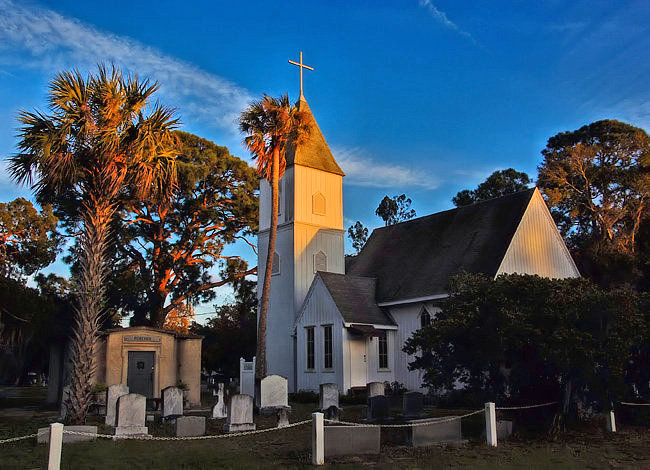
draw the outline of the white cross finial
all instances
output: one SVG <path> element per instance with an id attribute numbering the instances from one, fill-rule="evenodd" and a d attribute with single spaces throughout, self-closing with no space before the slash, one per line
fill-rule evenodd
<path id="1" fill-rule="evenodd" d="M 300 67 L 300 97 L 304 99 L 303 90 L 303 69 L 305 68 L 313 71 L 315 69 L 311 67 L 303 64 L 302 57 L 302 51 L 300 51 L 300 61 L 299 63 L 291 60 L 288 61 L 289 63 L 297 66 Z"/>

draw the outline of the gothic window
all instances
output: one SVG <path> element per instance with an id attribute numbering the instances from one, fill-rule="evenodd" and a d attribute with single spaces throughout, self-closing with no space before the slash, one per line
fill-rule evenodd
<path id="1" fill-rule="evenodd" d="M 326 211 L 326 202 L 325 198 L 322 193 L 318 192 L 312 196 L 312 212 L 317 215 L 325 215 Z"/>
<path id="2" fill-rule="evenodd" d="M 277 252 L 275 252 L 273 256 L 272 275 L 275 275 L 280 273 L 280 258 Z"/>
<path id="3" fill-rule="evenodd" d="M 322 328 L 324 328 L 324 365 L 323 363 L 324 369 L 333 369 L 333 360 L 332 351 L 333 347 L 332 340 L 332 325 L 326 325 Z"/>
<path id="4" fill-rule="evenodd" d="M 431 316 L 425 307 L 423 307 L 420 314 L 420 327 L 422 328 L 430 324 L 431 322 Z"/>
<path id="5" fill-rule="evenodd" d="M 313 270 L 315 274 L 318 271 L 327 272 L 327 255 L 322 251 L 317 252 L 319 253 L 314 254 L 313 259 Z"/>
<path id="6" fill-rule="evenodd" d="M 387 333 L 383 331 L 383 334 L 378 337 L 378 346 L 379 368 L 382 369 L 388 369 L 388 348 Z"/>
<path id="7" fill-rule="evenodd" d="M 306 327 L 306 343 L 307 361 L 306 366 L 307 370 L 313 370 L 315 367 L 315 349 L 314 326 L 310 327 Z"/>

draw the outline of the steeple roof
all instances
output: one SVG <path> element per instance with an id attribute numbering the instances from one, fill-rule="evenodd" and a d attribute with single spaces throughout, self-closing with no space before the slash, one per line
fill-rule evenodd
<path id="1" fill-rule="evenodd" d="M 311 125 L 311 131 L 306 137 L 305 141 L 297 148 L 291 143 L 288 144 L 286 155 L 286 161 L 287 167 L 295 164 L 312 168 L 343 176 L 346 176 L 335 160 L 329 147 L 313 115 L 311 110 L 304 97 L 301 94 L 298 104 L 299 110 L 306 113 Z"/>

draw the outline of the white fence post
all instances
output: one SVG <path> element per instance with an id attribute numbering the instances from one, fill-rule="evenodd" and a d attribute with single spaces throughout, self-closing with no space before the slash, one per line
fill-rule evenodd
<path id="1" fill-rule="evenodd" d="M 617 432 L 616 430 L 616 426 L 615 415 L 613 410 L 611 410 L 607 415 L 607 430 L 610 432 Z"/>
<path id="2" fill-rule="evenodd" d="M 60 470 L 60 465 L 62 449 L 63 431 L 64 425 L 60 423 L 52 423 L 50 426 L 49 443 L 49 447 L 48 470 Z"/>
<path id="3" fill-rule="evenodd" d="M 312 465 L 324 465 L 324 413 L 316 412 L 312 414 Z"/>
<path id="4" fill-rule="evenodd" d="M 496 420 L 496 416 L 495 403 L 489 402 L 485 404 L 485 410 L 486 432 L 487 442 L 488 446 L 497 447 L 497 439 Z"/>

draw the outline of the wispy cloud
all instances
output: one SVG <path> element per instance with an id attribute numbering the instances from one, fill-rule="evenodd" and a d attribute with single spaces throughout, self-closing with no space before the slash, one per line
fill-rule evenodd
<path id="1" fill-rule="evenodd" d="M 364 150 L 358 147 L 338 147 L 332 149 L 334 156 L 346 174 L 344 181 L 348 184 L 358 186 L 388 188 L 414 188 L 430 190 L 437 188 L 440 182 L 437 178 L 421 169 L 414 169 L 399 165 L 378 162 L 367 156 Z"/>
<path id="2" fill-rule="evenodd" d="M 176 58 L 165 55 L 159 51 L 127 37 L 103 32 L 74 18 L 66 17 L 52 10 L 24 5 L 8 0 L 0 0 L 0 64 L 33 68 L 53 72 L 66 68 L 93 69 L 97 62 L 112 63 L 133 72 L 137 71 L 139 75 L 153 78 L 161 83 L 160 93 L 166 104 L 179 108 L 182 119 L 190 118 L 212 124 L 233 134 L 237 131 L 235 123 L 238 113 L 252 100 L 248 91 L 229 81 Z"/>
<path id="3" fill-rule="evenodd" d="M 419 5 L 427 10 L 432 17 L 440 24 L 445 27 L 456 32 L 461 35 L 465 37 L 475 44 L 476 44 L 476 41 L 471 34 L 465 31 L 447 17 L 446 13 L 440 10 L 433 4 L 431 0 L 419 0 Z"/>

